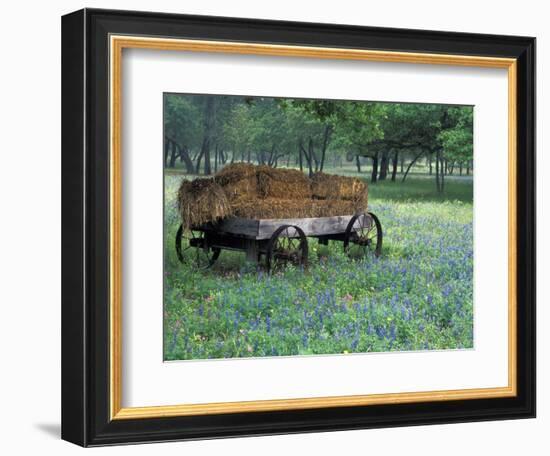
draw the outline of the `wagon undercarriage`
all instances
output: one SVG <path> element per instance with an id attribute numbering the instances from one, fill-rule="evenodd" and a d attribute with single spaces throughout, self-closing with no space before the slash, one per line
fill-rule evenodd
<path id="1" fill-rule="evenodd" d="M 377 217 L 371 212 L 349 216 L 343 216 L 291 219 L 266 219 L 260 220 L 231 217 L 214 224 L 210 223 L 199 227 L 193 227 L 189 230 L 184 230 L 182 224 L 176 235 L 176 249 L 179 260 L 183 263 L 193 261 L 198 268 L 207 268 L 213 265 L 223 250 L 245 251 L 247 260 L 265 264 L 268 271 L 274 271 L 286 264 L 300 265 L 306 267 L 308 262 L 308 237 L 317 238 L 320 244 L 327 245 L 329 241 L 342 242 L 344 251 L 352 257 L 361 256 L 371 253 L 376 256 L 380 255 L 382 246 L 382 227 Z"/>

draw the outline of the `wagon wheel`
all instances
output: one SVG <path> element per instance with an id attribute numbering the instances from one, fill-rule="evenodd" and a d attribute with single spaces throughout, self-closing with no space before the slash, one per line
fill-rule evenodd
<path id="1" fill-rule="evenodd" d="M 208 239 L 204 231 L 190 230 L 185 230 L 181 224 L 176 235 L 175 243 L 176 251 L 179 261 L 183 264 L 194 262 L 199 269 L 206 269 L 212 266 L 220 255 L 220 249 L 208 246 Z"/>
<path id="2" fill-rule="evenodd" d="M 383 235 L 381 224 L 377 216 L 370 212 L 368 213 L 354 215 L 349 222 L 345 232 L 344 241 L 344 250 L 348 256 L 353 257 L 360 255 L 363 256 L 370 252 L 378 257 L 381 254 Z"/>
<path id="3" fill-rule="evenodd" d="M 291 263 L 295 265 L 302 265 L 307 268 L 308 250 L 308 246 L 307 239 L 302 229 L 297 226 L 291 225 L 282 225 L 274 231 L 268 243 L 267 248 L 266 261 L 268 271 L 275 271 L 281 268 L 286 263 Z"/>

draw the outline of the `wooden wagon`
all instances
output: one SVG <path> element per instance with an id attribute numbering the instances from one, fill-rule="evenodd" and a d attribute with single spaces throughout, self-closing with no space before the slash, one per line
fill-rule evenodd
<path id="1" fill-rule="evenodd" d="M 216 223 L 210 223 L 184 231 L 183 225 L 179 227 L 175 239 L 177 256 L 181 262 L 194 261 L 197 267 L 208 268 L 216 262 L 222 250 L 244 251 L 248 260 L 260 263 L 264 260 L 268 271 L 275 270 L 287 263 L 307 267 L 308 259 L 308 237 L 317 238 L 320 244 L 327 245 L 329 241 L 342 241 L 344 251 L 351 256 L 364 255 L 370 252 L 378 257 L 381 252 L 383 236 L 381 224 L 377 216 L 370 212 L 355 214 L 356 215 L 290 219 L 248 219 L 236 217 L 226 218 Z"/>

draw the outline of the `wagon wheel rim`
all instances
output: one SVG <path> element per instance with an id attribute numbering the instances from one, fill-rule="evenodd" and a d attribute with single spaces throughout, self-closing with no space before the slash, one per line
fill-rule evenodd
<path id="1" fill-rule="evenodd" d="M 307 239 L 304 233 L 299 227 L 290 225 L 283 225 L 274 232 L 269 242 L 267 254 L 267 267 L 270 272 L 276 272 L 281 270 L 289 263 L 296 266 L 300 265 L 307 266 L 308 250 Z"/>
<path id="2" fill-rule="evenodd" d="M 374 254 L 377 258 L 381 253 L 383 235 L 381 225 L 377 217 L 371 213 L 359 214 L 353 216 L 349 223 L 345 233 L 344 248 L 345 253 L 350 257 L 354 257 L 358 256 L 363 257 L 370 254 Z"/>
<path id="3" fill-rule="evenodd" d="M 200 230 L 184 229 L 181 224 L 176 235 L 176 251 L 178 259 L 182 264 L 189 264 L 194 263 L 197 268 L 202 269 L 206 269 L 212 266 L 216 261 L 220 254 L 220 249 L 215 247 L 208 246 L 208 237 L 205 231 Z M 202 246 L 194 246 L 193 243 Z"/>

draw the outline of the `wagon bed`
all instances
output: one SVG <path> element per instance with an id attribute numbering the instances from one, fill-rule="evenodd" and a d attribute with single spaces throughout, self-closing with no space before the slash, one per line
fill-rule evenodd
<path id="1" fill-rule="evenodd" d="M 347 216 L 320 217 L 310 218 L 263 219 L 251 219 L 236 217 L 227 218 L 212 226 L 206 226 L 201 229 L 210 229 L 222 233 L 245 237 L 251 239 L 262 240 L 271 238 L 276 229 L 282 225 L 286 225 L 297 226 L 304 232 L 305 236 L 319 236 L 343 233 L 346 229 L 353 215 Z"/>
<path id="2" fill-rule="evenodd" d="M 290 262 L 296 264 L 307 266 L 308 256 L 308 237 L 317 238 L 320 244 L 327 245 L 329 241 L 339 241 L 343 242 L 345 252 L 350 254 L 352 248 L 358 247 L 364 255 L 369 251 L 378 257 L 382 246 L 382 227 L 377 217 L 371 211 L 359 214 L 327 217 L 271 219 L 254 219 L 235 217 L 229 217 L 214 223 L 210 223 L 186 230 L 181 225 L 176 235 L 176 250 L 180 261 L 184 264 L 189 256 L 195 261 L 198 267 L 210 267 L 219 257 L 221 250 L 235 250 L 245 252 L 247 260 L 260 263 L 263 257 L 268 270 L 274 269 L 282 264 Z M 189 255 L 189 249 L 194 249 L 194 255 Z"/>

